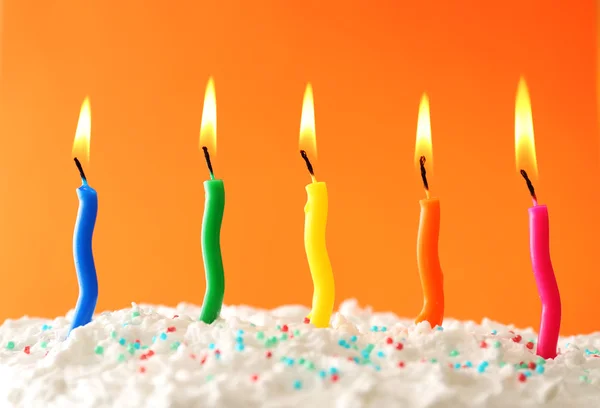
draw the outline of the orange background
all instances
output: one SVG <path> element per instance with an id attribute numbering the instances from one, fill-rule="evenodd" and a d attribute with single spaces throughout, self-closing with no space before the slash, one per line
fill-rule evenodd
<path id="1" fill-rule="evenodd" d="M 215 162 L 216 174 L 225 180 L 227 199 L 222 241 L 227 279 L 226 303 L 244 303 L 270 307 L 285 303 L 310 303 L 312 286 L 303 248 L 304 186 L 310 181 L 297 147 L 303 91 L 307 80 L 314 86 L 319 161 L 315 165 L 318 177 L 328 183 L 330 198 L 328 245 L 337 280 L 337 300 L 356 296 L 361 303 L 415 317 L 422 304 L 415 250 L 422 184 L 413 162 L 418 103 L 423 90 L 430 95 L 435 168 L 432 189 L 443 205 L 439 255 L 446 275 L 447 316 L 476 319 L 486 316 L 502 321 L 537 327 L 540 309 L 528 254 L 528 192 L 514 165 L 514 101 L 519 75 L 526 75 L 532 101 L 540 177 L 536 185 L 540 199 L 550 208 L 552 257 L 563 297 L 563 334 L 600 330 L 599 320 L 594 318 L 600 287 L 597 262 L 600 208 L 596 86 L 596 2 L 505 1 L 501 7 L 474 0 L 451 6 L 448 2 L 386 1 L 374 2 L 192 1 L 69 1 L 5 0 L 3 13 L 0 132 L 0 198 L 0 317 L 63 314 L 77 302 L 77 288 L 71 242 L 78 203 L 75 191 L 80 182 L 70 154 L 81 101 L 89 94 L 92 105 L 91 165 L 86 169 L 90 183 L 99 193 L 99 213 L 94 244 L 100 287 L 98 311 L 126 307 L 131 301 L 173 304 L 182 301 L 201 303 L 205 289 L 199 238 L 207 172 L 197 145 L 204 91 L 209 74 L 216 78 L 219 156 Z"/>

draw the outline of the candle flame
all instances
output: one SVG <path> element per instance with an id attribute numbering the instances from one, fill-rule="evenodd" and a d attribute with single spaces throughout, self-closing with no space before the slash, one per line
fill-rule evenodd
<path id="1" fill-rule="evenodd" d="M 72 151 L 73 156 L 79 159 L 82 164 L 86 164 L 89 163 L 90 157 L 90 147 L 91 125 L 91 110 L 89 97 L 86 97 L 82 103 L 74 140 Z"/>
<path id="2" fill-rule="evenodd" d="M 429 100 L 427 95 L 425 92 L 422 96 L 419 107 L 417 128 L 415 150 L 415 165 L 420 169 L 420 160 L 423 155 L 426 160 L 426 165 L 428 174 L 433 173 L 433 164 L 432 141 L 431 136 L 430 113 Z"/>
<path id="3" fill-rule="evenodd" d="M 532 115 L 530 99 L 528 89 L 524 78 L 520 78 L 516 97 L 515 114 L 515 150 L 517 171 L 525 170 L 530 178 L 534 179 L 538 177 L 538 172 L 535 145 Z"/>
<path id="4" fill-rule="evenodd" d="M 314 106 L 314 102 L 312 86 L 308 83 L 305 90 L 303 101 L 300 130 L 299 145 L 300 150 L 305 150 L 309 159 L 317 159 L 317 150 L 315 129 Z"/>
<path id="5" fill-rule="evenodd" d="M 213 77 L 210 77 L 206 87 L 201 123 L 199 143 L 201 148 L 206 146 L 211 156 L 216 156 L 217 150 L 217 144 L 216 135 L 217 129 L 216 106 L 216 97 Z"/>

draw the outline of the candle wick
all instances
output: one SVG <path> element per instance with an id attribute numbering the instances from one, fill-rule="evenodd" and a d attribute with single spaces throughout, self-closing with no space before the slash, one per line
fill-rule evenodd
<path id="1" fill-rule="evenodd" d="M 211 179 L 214 180 L 214 174 L 212 165 L 209 152 L 207 147 L 203 145 L 202 149 L 203 149 L 206 162 L 208 169 L 209 170 Z"/>
<path id="2" fill-rule="evenodd" d="M 81 178 L 85 185 L 86 183 L 87 185 L 87 179 L 82 166 L 79 160 L 75 156 L 74 160 L 77 167 L 79 171 L 80 175 Z"/>
<path id="3" fill-rule="evenodd" d="M 316 180 L 313 167 L 309 159 L 305 150 L 300 150 L 301 157 L 303 158 L 306 164 L 308 170 L 311 176 L 313 183 L 317 181 Z"/>
<path id="4" fill-rule="evenodd" d="M 534 206 L 538 206 L 537 199 L 537 198 L 534 187 L 526 172 L 527 171 L 520 169 L 520 174 L 522 175 L 526 182 L 529 191 L 533 201 Z"/>
<path id="5" fill-rule="evenodd" d="M 419 160 L 421 175 L 423 183 L 427 198 L 429 198 L 429 188 L 428 181 L 427 179 L 425 166 L 426 160 L 425 156 L 421 156 Z"/>

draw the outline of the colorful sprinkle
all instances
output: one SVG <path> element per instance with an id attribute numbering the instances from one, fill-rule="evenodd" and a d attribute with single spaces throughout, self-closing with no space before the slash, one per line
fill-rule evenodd
<path id="1" fill-rule="evenodd" d="M 299 380 L 295 380 L 297 381 L 294 381 L 293 385 L 294 389 L 298 390 L 302 388 L 302 382 Z"/>
<path id="2" fill-rule="evenodd" d="M 457 350 L 453 350 L 449 353 L 450 357 L 455 357 L 459 355 L 459 352 Z"/>
<path id="3" fill-rule="evenodd" d="M 25 346 L 23 351 L 24 351 L 25 354 L 30 354 L 30 346 L 28 345 L 29 346 Z"/>
<path id="4" fill-rule="evenodd" d="M 124 362 L 126 359 L 125 355 L 121 353 L 121 354 L 118 355 L 117 361 L 120 362 Z"/>
<path id="5" fill-rule="evenodd" d="M 135 311 L 132 313 L 132 317 L 134 318 L 140 316 L 140 312 L 139 311 Z"/>
<path id="6" fill-rule="evenodd" d="M 545 369 L 543 365 L 537 365 L 536 370 L 537 373 L 539 374 L 543 374 L 545 371 Z"/>
<path id="7" fill-rule="evenodd" d="M 533 342 L 527 342 L 526 345 L 527 348 L 531 350 L 532 350 L 534 346 Z"/>
<path id="8" fill-rule="evenodd" d="M 41 349 L 42 348 L 46 348 L 47 347 L 47 343 L 46 341 L 42 341 L 40 344 Z"/>
<path id="9" fill-rule="evenodd" d="M 10 350 L 14 349 L 15 345 L 15 342 L 13 341 L 9 341 L 6 346 L 6 348 Z"/>
<path id="10" fill-rule="evenodd" d="M 95 354 L 100 355 L 102 355 L 104 351 L 104 348 L 101 346 L 96 346 L 94 350 Z"/>
<path id="11" fill-rule="evenodd" d="M 527 378 L 527 376 L 523 373 L 519 373 L 518 376 L 518 380 L 521 382 L 525 382 Z"/>
<path id="12" fill-rule="evenodd" d="M 163 333 L 160 334 L 160 339 L 162 340 L 166 340 L 167 338 L 167 334 L 163 332 Z"/>

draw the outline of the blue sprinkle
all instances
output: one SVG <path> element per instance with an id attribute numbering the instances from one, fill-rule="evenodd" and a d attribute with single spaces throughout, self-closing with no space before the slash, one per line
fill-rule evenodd
<path id="1" fill-rule="evenodd" d="M 295 361 L 294 360 L 293 358 L 287 358 L 285 361 L 285 363 L 289 366 L 293 366 Z"/>
<path id="2" fill-rule="evenodd" d="M 364 359 L 365 357 L 365 359 L 369 358 L 369 353 L 370 355 L 369 351 L 365 350 L 362 350 L 361 353 Z"/>
<path id="3" fill-rule="evenodd" d="M 321 370 L 319 373 L 319 375 L 321 378 L 325 378 L 327 375 L 326 371 L 325 370 Z"/>
<path id="4" fill-rule="evenodd" d="M 461 368 L 461 364 L 459 363 L 455 363 L 454 367 L 455 369 L 459 369 Z"/>
<path id="5" fill-rule="evenodd" d="M 42 331 L 45 331 L 51 328 L 52 327 L 46 324 L 45 323 L 42 327 Z"/>
<path id="6" fill-rule="evenodd" d="M 386 332 L 387 331 L 387 327 L 386 326 L 382 326 L 381 329 L 382 332 Z"/>
<path id="7" fill-rule="evenodd" d="M 140 343 L 136 342 L 134 344 L 134 348 L 136 349 L 140 349 L 141 346 Z"/>
<path id="8" fill-rule="evenodd" d="M 236 338 L 236 342 L 239 343 L 243 343 L 244 339 L 240 336 L 239 336 L 237 337 Z"/>
<path id="9" fill-rule="evenodd" d="M 472 367 L 472 363 L 469 361 L 468 361 L 464 364 L 468 367 Z"/>
<path id="10" fill-rule="evenodd" d="M 484 373 L 487 367 L 487 365 L 483 363 L 482 363 L 477 367 L 477 371 L 480 373 Z"/>
<path id="11" fill-rule="evenodd" d="M 126 327 L 130 324 L 127 322 L 125 323 L 124 324 L 123 322 L 122 327 Z"/>
<path id="12" fill-rule="evenodd" d="M 153 336 L 152 339 L 152 343 L 156 343 L 155 342 L 157 338 L 157 336 Z"/>
<path id="13" fill-rule="evenodd" d="M 381 369 L 381 367 L 379 365 L 375 365 L 374 367 L 376 371 L 380 371 Z"/>
<path id="14" fill-rule="evenodd" d="M 120 338 L 119 340 L 119 344 L 123 346 L 126 344 L 126 339 L 124 338 Z"/>
<path id="15" fill-rule="evenodd" d="M 352 337 L 351 335 L 351 339 L 350 337 L 351 342 L 355 342 L 357 341 L 357 337 L 358 336 L 354 335 Z"/>
<path id="16" fill-rule="evenodd" d="M 163 332 L 163 333 L 160 334 L 160 339 L 162 340 L 166 340 L 167 338 L 167 334 Z"/>
<path id="17" fill-rule="evenodd" d="M 386 354 L 382 351 L 380 351 L 377 353 L 378 357 L 383 358 L 385 355 Z"/>
<path id="18" fill-rule="evenodd" d="M 524 370 L 524 374 L 526 377 L 530 377 L 532 375 L 531 371 L 527 370 L 525 372 Z"/>
<path id="19" fill-rule="evenodd" d="M 345 343 L 343 347 L 347 349 L 350 349 L 351 346 L 349 345 L 351 344 Z"/>
<path id="20" fill-rule="evenodd" d="M 569 347 L 570 343 L 566 343 L 565 347 Z"/>
<path id="21" fill-rule="evenodd" d="M 537 365 L 536 369 L 537 373 L 542 374 L 544 373 L 545 369 L 543 365 Z"/>
<path id="22" fill-rule="evenodd" d="M 294 381 L 293 387 L 297 390 L 298 390 L 302 388 L 302 382 L 299 380 L 295 380 L 297 381 Z"/>
<path id="23" fill-rule="evenodd" d="M 353 359 L 356 363 L 360 363 L 358 362 L 360 361 L 358 357 L 354 357 Z"/>
<path id="24" fill-rule="evenodd" d="M 340 346 L 344 346 L 346 343 L 347 342 L 343 339 L 340 339 L 338 342 L 338 343 Z"/>
<path id="25" fill-rule="evenodd" d="M 493 329 L 495 330 L 492 330 L 491 333 L 492 335 L 496 335 L 497 334 L 497 330 Z"/>
<path id="26" fill-rule="evenodd" d="M 241 330 L 238 330 L 237 334 L 239 335 L 237 336 L 242 336 L 244 334 L 244 330 L 240 329 Z"/>
<path id="27" fill-rule="evenodd" d="M 379 329 L 377 326 L 372 326 L 371 331 L 377 332 Z"/>
<path id="28" fill-rule="evenodd" d="M 243 351 L 245 347 L 243 343 L 237 343 L 236 346 L 236 350 L 241 352 L 242 351 Z"/>
<path id="29" fill-rule="evenodd" d="M 332 375 L 338 373 L 338 369 L 335 367 L 331 367 L 330 370 L 330 372 Z"/>
<path id="30" fill-rule="evenodd" d="M 441 331 L 443 331 L 443 327 L 442 326 L 438 326 L 437 325 L 436 330 Z"/>
<path id="31" fill-rule="evenodd" d="M 215 348 L 215 344 L 214 343 L 210 343 L 209 345 L 209 349 L 212 350 Z"/>

